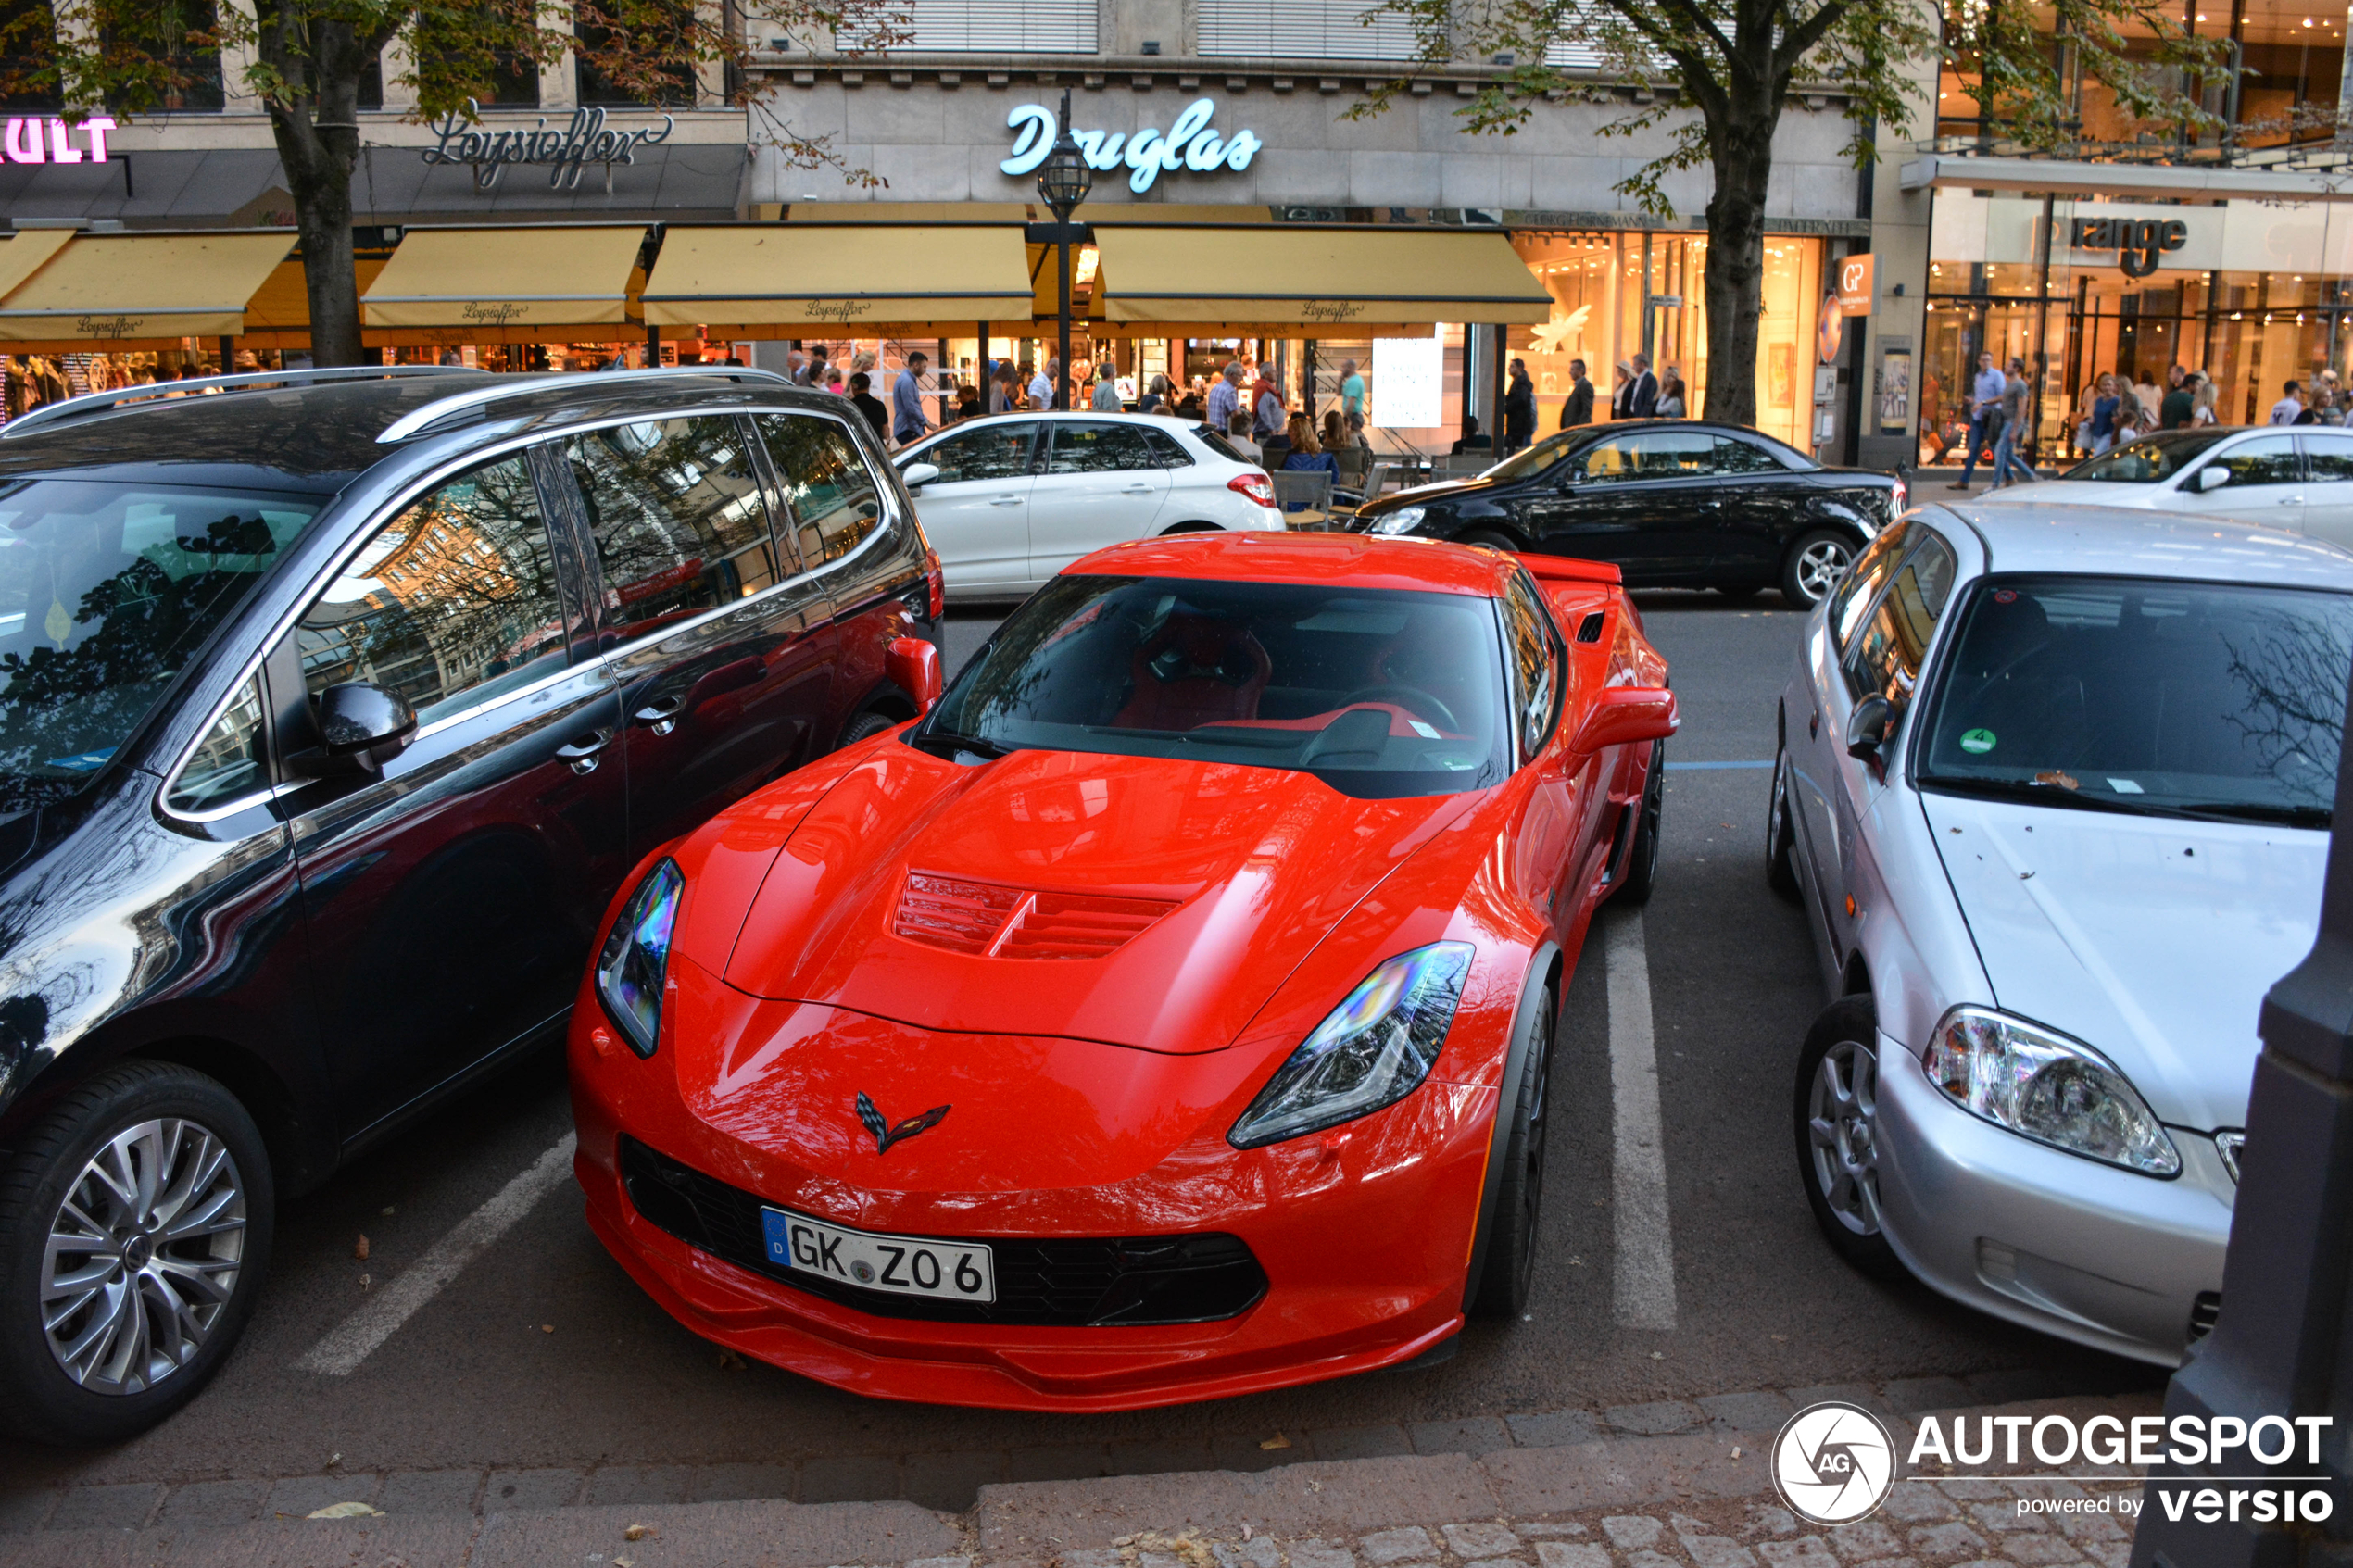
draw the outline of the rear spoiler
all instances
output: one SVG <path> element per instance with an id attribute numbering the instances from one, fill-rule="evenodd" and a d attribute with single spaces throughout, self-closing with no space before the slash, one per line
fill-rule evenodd
<path id="1" fill-rule="evenodd" d="M 1556 556 L 1519 553 L 1515 557 L 1525 569 L 1541 581 L 1576 581 L 1622 586 L 1622 572 L 1617 565 Z"/>

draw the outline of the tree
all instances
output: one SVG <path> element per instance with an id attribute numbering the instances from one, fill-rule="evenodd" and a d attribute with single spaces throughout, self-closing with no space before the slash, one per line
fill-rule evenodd
<path id="1" fill-rule="evenodd" d="M 295 208 L 303 254 L 316 364 L 359 364 L 362 345 L 351 235 L 351 178 L 362 141 L 358 118 L 361 85 L 381 71 L 386 44 L 405 37 L 409 63 L 389 82 L 415 96 L 411 118 L 430 122 L 453 114 L 473 120 L 502 78 L 552 65 L 570 53 L 616 97 L 651 105 L 691 103 L 698 73 L 715 65 L 724 73 L 727 101 L 761 121 L 761 135 L 796 167 L 842 166 L 824 137 L 802 136 L 762 109 L 765 89 L 749 71 L 754 37 L 846 29 L 870 47 L 902 41 L 890 0 L 77 0 L 69 6 L 21 5 L 0 29 L 0 95 L 61 103 L 73 121 L 104 108 L 125 119 L 168 107 L 218 78 L 226 53 L 250 50 L 242 85 L 266 107 Z M 879 183 L 866 170 L 846 169 L 854 182 Z"/>
<path id="2" fill-rule="evenodd" d="M 1510 134 L 1527 122 L 1535 102 L 1547 96 L 1613 103 L 1612 84 L 1634 83 L 1636 105 L 1603 128 L 1604 136 L 1626 137 L 1666 126 L 1669 148 L 1614 187 L 1655 215 L 1673 215 L 1662 182 L 1672 173 L 1702 168 L 1711 170 L 1705 282 L 1708 369 L 1705 418 L 1753 425 L 1764 266 L 1766 203 L 1776 132 L 1790 94 L 1810 82 L 1842 96 L 1849 135 L 1843 150 L 1858 169 L 1869 165 L 1881 128 L 1900 132 L 1910 125 L 1921 87 L 1912 75 L 1943 53 L 1977 65 L 2010 135 L 2032 145 L 2050 145 L 2071 134 L 2070 72 L 2110 83 L 2121 110 L 2169 124 L 2203 125 L 2208 121 L 2175 83 L 2180 65 L 2211 65 L 2212 42 L 2183 38 L 2180 23 L 2134 0 L 2048 0 L 2035 6 L 1962 0 L 1943 22 L 1924 0 L 1385 0 L 1377 7 L 1412 19 L 1422 69 L 1461 58 L 1511 61 L 1456 113 L 1471 132 Z M 1546 62 L 1561 47 L 1600 61 L 1608 85 Z M 1351 113 L 1378 115 L 1411 80 L 1409 76 L 1374 87 Z M 2136 19 L 2155 39 L 2128 41 L 2119 28 Z M 2053 19 L 2070 49 L 2053 48 Z"/>

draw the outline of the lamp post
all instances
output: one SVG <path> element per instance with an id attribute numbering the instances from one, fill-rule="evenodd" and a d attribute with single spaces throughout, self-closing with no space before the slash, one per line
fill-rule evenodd
<path id="1" fill-rule="evenodd" d="M 1091 191 L 1092 174 L 1070 130 L 1071 94 L 1066 88 L 1062 96 L 1059 136 L 1039 169 L 1037 183 L 1040 196 L 1056 217 L 1054 238 L 1058 255 L 1059 374 L 1055 379 L 1053 396 L 1056 408 L 1068 408 L 1066 388 L 1071 379 L 1071 245 L 1076 232 L 1070 215 Z"/>

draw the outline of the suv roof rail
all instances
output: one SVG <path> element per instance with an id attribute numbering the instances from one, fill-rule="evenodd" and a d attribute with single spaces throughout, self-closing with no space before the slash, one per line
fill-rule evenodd
<path id="1" fill-rule="evenodd" d="M 431 376 L 480 375 L 486 373 L 455 366 L 356 366 L 235 373 L 146 383 L 90 394 L 37 408 L 0 426 L 0 440 L 87 415 L 150 401 L 158 401 L 195 392 L 254 388 L 270 385 L 300 385 L 346 381 Z"/>
<path id="2" fill-rule="evenodd" d="M 775 371 L 736 366 L 710 368 L 683 366 L 593 372 L 562 372 L 528 376 L 501 375 L 490 385 L 475 386 L 407 412 L 388 425 L 376 438 L 380 444 L 390 444 L 414 437 L 453 416 L 502 401 L 560 388 L 576 388 L 585 395 L 611 386 L 650 380 L 684 377 L 757 382 L 791 386 L 790 379 Z"/>

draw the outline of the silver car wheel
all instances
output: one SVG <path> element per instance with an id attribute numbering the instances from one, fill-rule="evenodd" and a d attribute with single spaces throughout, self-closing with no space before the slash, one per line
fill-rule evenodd
<path id="1" fill-rule="evenodd" d="M 1829 1210 L 1846 1229 L 1859 1236 L 1876 1236 L 1881 1229 L 1877 1177 L 1876 1129 L 1876 1059 L 1870 1048 L 1855 1041 L 1839 1041 L 1824 1053 L 1812 1083 L 1808 1110 L 1813 1173 Z"/>
<path id="2" fill-rule="evenodd" d="M 59 1367 L 84 1391 L 110 1395 L 140 1394 L 189 1363 L 202 1348 L 235 1290 L 243 1257 L 247 1214 L 245 1182 L 226 1145 L 212 1131 L 191 1120 L 166 1118 L 139 1123 L 116 1134 L 91 1157 L 71 1183 L 50 1223 L 42 1271 L 41 1316 L 50 1349 Z"/>
<path id="3" fill-rule="evenodd" d="M 1799 585 L 1810 602 L 1817 602 L 1838 585 L 1853 564 L 1854 551 L 1844 544 L 1831 539 L 1820 539 L 1809 546 L 1800 553 L 1794 564 L 1794 575 Z"/>

